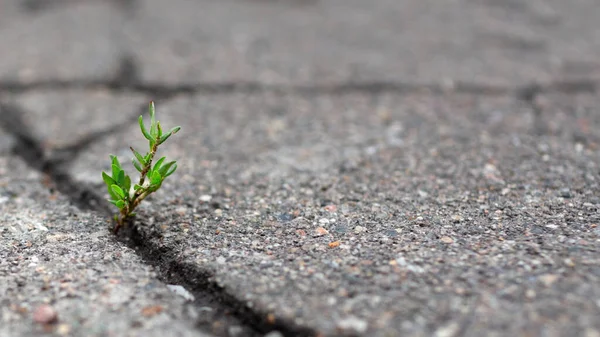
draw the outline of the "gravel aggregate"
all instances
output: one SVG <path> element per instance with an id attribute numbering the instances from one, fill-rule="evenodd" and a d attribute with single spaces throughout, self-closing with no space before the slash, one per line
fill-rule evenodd
<path id="1" fill-rule="evenodd" d="M 599 299 L 598 218 L 598 101 L 596 95 L 540 95 L 544 109 L 540 118 L 529 104 L 507 97 L 483 97 L 450 94 L 446 95 L 241 95 L 222 97 L 198 95 L 157 104 L 159 117 L 165 125 L 184 124 L 183 131 L 165 146 L 163 154 L 182 162 L 176 176 L 141 207 L 138 223 L 145 245 L 174 252 L 178 262 L 212 274 L 212 281 L 267 319 L 311 327 L 324 335 L 351 334 L 375 336 L 402 335 L 578 335 L 598 332 Z M 73 172 L 101 166 L 108 152 L 120 153 L 110 140 L 93 145 L 72 168 Z M 135 124 L 117 136 L 124 146 L 139 140 Z"/>
<path id="2" fill-rule="evenodd" d="M 67 336 L 193 336 L 209 336 L 201 333 L 192 326 L 193 317 L 198 314 L 190 302 L 174 294 L 158 279 L 155 271 L 140 260 L 133 250 L 113 239 L 107 228 L 106 220 L 94 214 L 77 209 L 63 196 L 42 184 L 44 177 L 30 170 L 18 159 L 1 155 L 0 160 L 0 266 L 0 304 L 0 336 L 29 336 L 44 335 Z"/>

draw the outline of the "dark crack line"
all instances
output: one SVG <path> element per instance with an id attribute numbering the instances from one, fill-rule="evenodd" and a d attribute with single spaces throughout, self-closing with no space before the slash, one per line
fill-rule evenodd
<path id="1" fill-rule="evenodd" d="M 170 85 L 146 83 L 136 83 L 135 69 L 125 62 L 126 75 L 118 76 L 113 80 L 42 81 L 27 83 L 12 81 L 0 81 L 0 92 L 21 93 L 39 90 L 102 89 L 120 93 L 131 92 L 146 94 L 156 99 L 167 100 L 179 95 L 208 94 L 262 93 L 319 95 L 332 94 L 366 93 L 370 94 L 393 93 L 403 94 L 420 93 L 434 94 L 459 93 L 486 96 L 505 96 L 510 95 L 531 105 L 536 113 L 541 113 L 536 104 L 536 99 L 540 94 L 553 92 L 571 94 L 595 92 L 600 86 L 600 82 L 588 79 L 516 86 L 490 86 L 471 83 L 456 83 L 452 86 L 433 84 L 428 85 L 388 82 L 357 82 L 334 85 L 269 85 L 258 82 L 235 82 Z M 146 102 L 126 120 L 108 128 L 90 133 L 72 144 L 53 150 L 49 156 L 41 143 L 22 118 L 23 112 L 19 106 L 0 101 L 0 126 L 17 140 L 12 153 L 23 159 L 30 167 L 47 175 L 59 191 L 79 208 L 99 213 L 108 218 L 112 215 L 111 207 L 103 197 L 95 192 L 98 186 L 86 186 L 74 180 L 68 172 L 68 167 L 81 151 L 105 137 L 121 130 L 136 119 L 147 107 Z M 257 335 L 276 330 L 287 336 L 313 336 L 317 333 L 308 327 L 299 326 L 290 321 L 266 322 L 266 313 L 247 307 L 244 302 L 216 284 L 210 271 L 182 262 L 174 249 L 157 245 L 149 241 L 134 226 L 127 236 L 118 238 L 139 253 L 145 262 L 158 268 L 164 282 L 185 285 L 202 304 L 219 304 L 222 311 L 229 311 Z M 205 324 L 198 328 L 209 332 L 209 327 Z M 464 325 L 469 326 L 470 322 L 466 321 Z"/>
<path id="2" fill-rule="evenodd" d="M 75 5 L 79 5 L 87 3 L 90 4 L 96 4 L 102 1 L 114 5 L 123 11 L 129 14 L 135 10 L 137 0 L 54 0 L 50 1 L 46 0 L 23 0 L 21 3 L 22 10 L 31 14 L 38 14 L 53 9 L 57 9 Z"/>
<path id="3" fill-rule="evenodd" d="M 267 322 L 267 313 L 248 308 L 244 301 L 231 294 L 213 281 L 214 275 L 208 270 L 182 262 L 175 249 L 159 245 L 146 239 L 135 226 L 129 226 L 128 235 L 116 238 L 136 251 L 145 262 L 156 267 L 161 271 L 159 279 L 168 284 L 181 284 L 195 296 L 197 306 L 209 305 L 215 308 L 218 317 L 233 316 L 236 323 L 243 323 L 248 329 L 249 337 L 260 336 L 273 331 L 279 331 L 284 336 L 315 336 L 316 332 L 310 328 L 298 325 L 291 321 L 279 320 L 272 322 Z M 109 219 L 113 213 L 109 204 L 102 196 L 96 193 L 97 187 L 80 184 L 69 174 L 64 160 L 58 160 L 52 156 L 48 156 L 40 142 L 23 119 L 24 112 L 19 106 L 0 101 L 0 127 L 15 138 L 16 144 L 13 149 L 13 154 L 22 159 L 33 169 L 46 175 L 53 183 L 57 190 L 67 197 L 77 208 L 99 213 Z M 71 151 L 75 152 L 118 128 L 113 128 L 94 133 L 82 139 L 80 144 L 74 144 Z M 196 327 L 200 330 L 213 334 L 208 323 L 196 322 Z"/>
<path id="4" fill-rule="evenodd" d="M 129 92 L 163 96 L 203 94 L 267 93 L 286 94 L 305 94 L 309 95 L 366 93 L 370 94 L 389 93 L 409 94 L 418 93 L 443 94 L 450 93 L 467 94 L 487 96 L 504 96 L 508 95 L 525 100 L 530 97 L 543 93 L 563 93 L 570 94 L 595 92 L 600 86 L 600 80 L 590 79 L 562 80 L 542 84 L 536 83 L 513 86 L 493 85 L 465 82 L 456 82 L 452 84 L 424 84 L 405 82 L 366 81 L 362 82 L 348 82 L 335 84 L 305 85 L 268 84 L 250 81 L 178 84 L 171 85 L 162 83 L 144 82 L 131 83 L 131 79 L 125 81 L 120 75 L 114 80 L 45 80 L 26 83 L 8 80 L 0 81 L 0 92 L 21 93 L 39 90 L 62 90 L 77 89 L 94 90 L 101 89 L 121 93 Z"/>
<path id="5" fill-rule="evenodd" d="M 59 166 L 64 167 L 70 164 L 85 150 L 95 143 L 109 136 L 119 132 L 129 127 L 131 123 L 137 121 L 138 116 L 142 115 L 147 112 L 148 106 L 147 102 L 144 102 L 135 112 L 122 121 L 113 125 L 100 130 L 93 131 L 70 144 L 53 149 L 51 156 L 48 160 L 54 166 Z"/>
<path id="6" fill-rule="evenodd" d="M 94 189 L 83 185 L 76 182 L 65 169 L 63 165 L 61 165 L 55 160 L 47 155 L 41 143 L 33 134 L 28 126 L 24 121 L 22 117 L 25 113 L 17 106 L 0 101 L 0 127 L 15 138 L 16 143 L 13 149 L 12 154 L 22 158 L 31 168 L 48 176 L 54 184 L 59 192 L 69 197 L 72 202 L 78 207 L 84 209 L 93 210 L 101 213 L 107 215 L 111 214 L 110 207 L 103 197 L 94 192 Z"/>

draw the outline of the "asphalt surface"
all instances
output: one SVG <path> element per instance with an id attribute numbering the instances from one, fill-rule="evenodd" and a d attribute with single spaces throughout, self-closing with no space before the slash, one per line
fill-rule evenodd
<path id="1" fill-rule="evenodd" d="M 83 336 L 162 334 L 236 336 L 600 336 L 599 186 L 600 122 L 599 7 L 592 1 L 373 1 L 141 1 L 64 1 L 47 4 L 42 1 L 7 1 L 0 10 L 0 43 L 5 46 L 0 64 L 0 155 L 2 226 L 0 276 L 3 286 L 2 333 L 18 336 L 47 333 Z M 183 127 L 158 151 L 179 162 L 179 169 L 156 194 L 141 204 L 135 224 L 116 237 L 110 233 L 110 213 L 99 172 L 109 167 L 109 153 L 128 161 L 130 146 L 145 147 L 135 120 L 153 98 L 162 125 Z M 58 321 L 46 325 L 33 311 L 45 302 L 58 313 Z M 168 285 L 182 286 L 176 294 Z"/>

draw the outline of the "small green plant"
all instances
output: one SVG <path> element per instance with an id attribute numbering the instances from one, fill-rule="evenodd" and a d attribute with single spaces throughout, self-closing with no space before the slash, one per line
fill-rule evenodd
<path id="1" fill-rule="evenodd" d="M 154 102 L 150 102 L 149 107 L 149 112 L 151 119 L 150 130 L 148 131 L 144 124 L 142 115 L 139 118 L 139 123 L 142 134 L 149 141 L 149 151 L 144 156 L 131 147 L 130 148 L 136 158 L 132 159 L 133 166 L 140 172 L 140 177 L 138 183 L 133 185 L 130 176 L 126 174 L 116 156 L 110 155 L 112 168 L 112 176 L 102 171 L 102 177 L 107 187 L 110 197 L 109 201 L 119 209 L 119 214 L 115 214 L 114 219 L 116 222 L 114 229 L 115 234 L 125 224 L 126 220 L 135 215 L 134 210 L 146 197 L 160 188 L 165 178 L 169 176 L 175 172 L 177 165 L 175 161 L 165 162 L 165 157 L 159 158 L 152 167 L 153 160 L 159 146 L 165 142 L 169 137 L 180 130 L 179 126 L 172 128 L 168 133 L 163 133 L 160 122 L 156 121 Z"/>

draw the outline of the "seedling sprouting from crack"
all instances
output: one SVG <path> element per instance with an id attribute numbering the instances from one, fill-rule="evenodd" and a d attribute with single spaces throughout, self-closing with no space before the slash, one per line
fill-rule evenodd
<path id="1" fill-rule="evenodd" d="M 112 177 L 102 171 L 102 177 L 107 187 L 110 197 L 109 201 L 119 209 L 119 214 L 115 214 L 114 219 L 116 222 L 114 229 L 115 234 L 122 227 L 129 218 L 135 216 L 134 209 L 148 196 L 159 189 L 166 178 L 176 171 L 177 165 L 175 161 L 165 162 L 165 157 L 160 158 L 152 167 L 153 160 L 159 146 L 165 142 L 170 136 L 180 130 L 180 126 L 174 127 L 168 133 L 163 133 L 160 123 L 155 118 L 155 111 L 154 102 L 150 102 L 149 109 L 149 113 L 151 117 L 151 123 L 149 132 L 145 127 L 142 116 L 139 117 L 139 123 L 142 134 L 149 141 L 149 151 L 144 156 L 131 147 L 130 148 L 135 157 L 132 161 L 133 165 L 140 173 L 139 182 L 131 187 L 131 180 L 130 176 L 126 174 L 116 156 L 110 155 L 112 163 Z"/>

